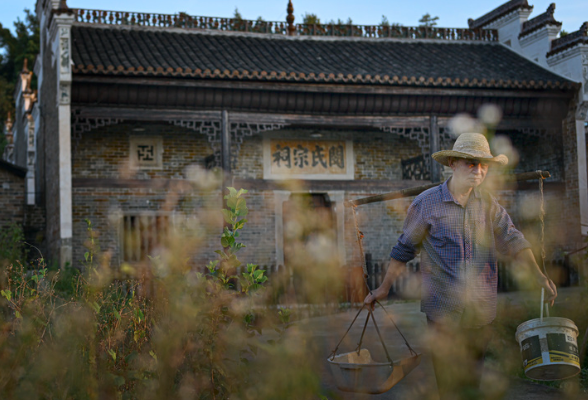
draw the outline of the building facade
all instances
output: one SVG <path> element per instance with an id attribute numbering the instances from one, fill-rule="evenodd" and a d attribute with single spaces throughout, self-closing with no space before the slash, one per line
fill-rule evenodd
<path id="1" fill-rule="evenodd" d="M 325 210 L 334 245 L 331 250 L 342 266 L 358 265 L 355 224 L 345 201 L 442 180 L 443 171 L 429 161 L 431 152 L 451 147 L 456 134 L 450 125 L 457 114 L 476 115 L 489 104 L 502 113 L 500 121 L 490 121 L 490 132 L 512 144 L 519 158 L 513 172 L 548 170 L 551 174 L 545 185 L 552 246 L 574 247 L 585 233 L 586 156 L 584 125 L 580 124 L 584 102 L 576 76 L 557 73 L 526 54 L 520 41 L 506 43 L 500 22 L 514 12 L 522 25 L 529 6 L 520 2 L 488 15 L 469 29 L 419 28 L 376 26 L 322 26 L 294 24 L 291 2 L 287 22 L 264 22 L 171 15 L 71 9 L 60 1 L 38 0 L 37 9 L 41 27 L 41 50 L 34 68 L 40 86 L 34 97 L 24 84 L 18 98 L 12 161 L 27 170 L 27 201 L 44 210 L 44 246 L 50 258 L 78 266 L 83 258 L 88 219 L 99 234 L 101 248 L 109 252 L 113 264 L 144 260 L 169 226 L 201 224 L 209 219 L 203 212 L 218 209 L 222 194 L 213 167 L 223 167 L 225 185 L 248 189 L 247 200 L 250 212 L 242 259 L 262 265 L 288 265 L 292 205 L 301 198 L 314 210 Z M 367 252 L 376 260 L 384 260 L 400 233 L 409 199 L 371 205 L 357 210 Z M 501 195 L 523 225 L 526 216 L 517 212 L 517 204 L 538 192 L 535 183 Z M 216 238 L 202 239 L 193 263 L 203 265 L 214 256 Z M 528 35 L 547 29 L 553 44 L 551 19 Z M 546 62 L 576 49 L 575 44 L 546 58 Z M 210 226 L 220 232 L 223 220 L 211 218 Z"/>

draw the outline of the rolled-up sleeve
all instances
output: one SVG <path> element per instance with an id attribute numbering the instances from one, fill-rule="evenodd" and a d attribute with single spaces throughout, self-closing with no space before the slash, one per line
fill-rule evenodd
<path id="1" fill-rule="evenodd" d="M 397 243 L 393 248 L 390 255 L 393 258 L 401 262 L 407 262 L 415 258 L 419 247 L 426 233 L 427 227 L 423 213 L 423 208 L 421 200 L 412 203 L 408 210 L 407 216 L 404 223 L 403 232 L 399 238 Z"/>
<path id="2" fill-rule="evenodd" d="M 491 213 L 492 211 L 493 218 L 493 225 L 496 247 L 499 252 L 506 255 L 514 256 L 521 251 L 527 248 L 531 248 L 531 244 L 525 239 L 523 234 L 518 230 L 515 227 L 510 217 L 504 208 L 493 198 Z"/>

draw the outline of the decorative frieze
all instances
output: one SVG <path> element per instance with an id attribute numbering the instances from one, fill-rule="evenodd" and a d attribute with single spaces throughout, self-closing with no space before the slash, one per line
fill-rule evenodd
<path id="1" fill-rule="evenodd" d="M 89 132 L 95 129 L 100 128 L 106 126 L 118 124 L 123 122 L 125 120 L 118 118 L 87 118 L 81 117 L 75 113 L 72 116 L 72 136 L 73 140 L 72 153 L 76 151 L 78 145 L 84 132 Z"/>
<path id="2" fill-rule="evenodd" d="M 251 137 L 252 136 L 259 133 L 273 130 L 278 130 L 284 128 L 285 124 L 272 124 L 274 123 L 266 124 L 242 123 L 230 123 L 231 143 L 232 146 L 231 151 L 231 164 L 235 169 L 243 140 L 247 136 Z"/>
<path id="3" fill-rule="evenodd" d="M 221 120 L 170 120 L 169 123 L 178 126 L 186 128 L 207 136 L 210 145 L 213 151 L 214 159 L 214 165 L 219 166 L 221 165 L 220 137 L 221 133 Z"/>

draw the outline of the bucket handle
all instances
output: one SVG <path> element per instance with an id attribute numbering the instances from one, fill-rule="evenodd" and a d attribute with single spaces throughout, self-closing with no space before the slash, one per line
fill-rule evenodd
<path id="1" fill-rule="evenodd" d="M 540 321 L 543 322 L 543 317 L 544 313 L 543 310 L 545 307 L 545 311 L 546 317 L 549 317 L 549 311 L 548 304 L 544 302 L 545 294 L 545 290 L 543 287 L 541 290 L 541 296 L 540 315 Z"/>

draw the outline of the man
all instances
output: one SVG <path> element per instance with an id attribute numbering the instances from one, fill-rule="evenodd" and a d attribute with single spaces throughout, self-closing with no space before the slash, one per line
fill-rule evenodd
<path id="1" fill-rule="evenodd" d="M 430 345 L 440 399 L 477 398 L 485 351 L 490 338 L 490 326 L 496 315 L 497 291 L 497 251 L 514 257 L 518 265 L 525 266 L 533 275 L 538 284 L 546 290 L 546 298 L 552 304 L 557 295 L 555 284 L 543 274 L 536 262 L 529 243 L 515 227 L 505 209 L 490 195 L 479 189 L 491 165 L 505 165 L 509 162 L 505 155 L 492 156 L 486 137 L 478 133 L 464 133 L 457 138 L 452 150 L 440 151 L 432 155 L 434 160 L 453 169 L 453 176 L 447 181 L 418 195 L 409 208 L 402 233 L 391 253 L 391 260 L 383 283 L 365 298 L 365 304 L 373 306 L 374 301 L 386 297 L 393 282 L 406 269 L 405 265 L 421 251 L 422 294 L 421 311 L 426 314 L 431 336 Z"/>

